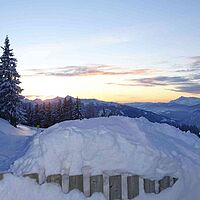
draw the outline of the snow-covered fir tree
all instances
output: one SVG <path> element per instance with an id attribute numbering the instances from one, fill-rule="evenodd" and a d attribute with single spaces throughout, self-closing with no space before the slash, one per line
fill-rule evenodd
<path id="1" fill-rule="evenodd" d="M 73 115 L 73 119 L 76 119 L 74 120 L 79 119 L 83 119 L 83 117 L 81 111 L 81 104 L 79 98 L 77 97 L 76 99 L 74 111 Z"/>
<path id="2" fill-rule="evenodd" d="M 67 108 L 67 120 L 72 120 L 73 119 L 73 115 L 74 105 L 72 98 L 70 97 L 67 102 L 68 107 Z"/>
<path id="3" fill-rule="evenodd" d="M 0 47 L 3 49 L 3 54 L 0 58 L 0 117 L 1 117 L 9 121 L 12 125 L 16 126 L 19 122 L 24 122 L 25 118 L 24 115 L 24 111 L 22 106 L 21 101 L 23 98 L 23 96 L 19 94 L 23 91 L 22 90 L 19 85 L 21 83 L 19 80 L 20 76 L 17 71 L 16 68 L 17 64 L 17 60 L 18 59 L 14 58 L 13 49 L 10 48 L 10 44 L 8 36 L 6 36 L 4 47 Z"/>

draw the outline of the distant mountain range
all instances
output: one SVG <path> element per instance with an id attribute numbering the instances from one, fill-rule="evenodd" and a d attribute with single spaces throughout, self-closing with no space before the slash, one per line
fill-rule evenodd
<path id="1" fill-rule="evenodd" d="M 152 122 L 162 123 L 166 123 L 173 126 L 177 127 L 184 131 L 188 131 L 189 130 L 199 136 L 200 124 L 200 98 L 188 97 L 182 97 L 171 101 L 167 103 L 154 103 L 146 102 L 148 103 L 138 102 L 134 102 L 122 104 L 113 102 L 108 102 L 102 101 L 95 99 L 80 99 L 81 105 L 81 111 L 83 118 L 87 118 L 104 117 L 108 116 L 117 115 L 125 116 L 133 118 L 143 117 L 147 119 Z M 76 100 L 75 98 L 68 96 L 64 97 L 66 98 L 61 97 L 57 97 L 52 99 L 47 99 L 43 101 L 40 99 L 31 100 L 27 99 L 24 99 L 24 104 L 27 110 L 32 105 L 34 111 L 35 104 L 41 107 L 43 106 L 41 105 L 50 103 L 53 111 L 57 109 L 59 102 L 63 103 L 64 99 L 69 100 L 70 97 L 74 103 Z"/>
<path id="2" fill-rule="evenodd" d="M 153 112 L 159 115 L 161 115 L 176 121 L 177 123 L 181 124 L 194 125 L 200 128 L 200 98 L 190 97 L 183 97 L 183 96 L 175 100 L 173 100 L 167 103 L 137 103 L 139 102 L 133 103 L 126 103 L 125 105 L 131 106 L 132 107 L 149 111 Z"/>
<path id="3" fill-rule="evenodd" d="M 138 108 L 135 108 L 131 106 L 113 102 L 108 102 L 102 101 L 95 99 L 80 99 L 81 105 L 81 110 L 84 117 L 89 118 L 104 116 L 118 115 L 127 116 L 133 118 L 140 117 L 144 117 L 148 119 L 148 120 L 152 122 L 165 123 L 172 124 L 176 123 L 175 120 L 172 120 L 169 118 L 160 114 L 153 113 L 152 111 L 146 111 L 142 109 Z M 24 102 L 26 105 L 31 103 L 33 106 L 37 104 L 40 105 L 44 103 L 42 102 L 48 103 L 50 102 L 52 107 L 56 107 L 56 105 L 59 101 L 63 102 L 64 98 L 60 97 L 58 97 L 51 99 L 47 99 L 43 101 L 40 99 L 31 100 L 25 99 Z M 69 96 L 64 97 L 68 100 L 71 96 Z M 75 102 L 75 98 L 71 97 L 73 101 Z"/>

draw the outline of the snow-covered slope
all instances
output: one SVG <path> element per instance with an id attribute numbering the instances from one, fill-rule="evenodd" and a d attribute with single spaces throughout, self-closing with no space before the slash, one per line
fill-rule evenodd
<path id="1" fill-rule="evenodd" d="M 188 97 L 181 97 L 177 99 L 169 102 L 170 103 L 141 103 L 143 102 L 137 103 L 127 103 L 126 105 L 136 108 L 145 110 L 153 112 L 159 115 L 161 115 L 173 120 L 175 120 L 177 124 L 179 124 L 192 125 L 198 127 L 200 130 L 200 98 Z"/>
<path id="2" fill-rule="evenodd" d="M 29 142 L 32 140 L 32 137 L 24 136 L 25 135 L 33 133 L 30 129 L 26 130 L 22 130 L 23 126 L 22 125 L 21 129 L 16 128 L 10 125 L 7 121 L 0 118 L 0 171 L 4 171 L 8 169 L 13 162 L 20 157 L 25 153 L 28 147 Z"/>
<path id="3" fill-rule="evenodd" d="M 179 178 L 179 181 L 170 189 L 166 191 L 168 197 L 174 197 L 168 199 L 179 200 L 198 200 L 200 193 L 199 187 L 200 175 L 200 141 L 195 135 L 189 134 L 185 134 L 178 129 L 165 124 L 152 123 L 144 118 L 134 119 L 123 117 L 112 117 L 108 118 L 101 118 L 78 121 L 68 121 L 57 124 L 49 128 L 39 135 L 35 136 L 31 146 L 25 155 L 14 163 L 11 169 L 12 172 L 19 175 L 24 173 L 37 172 L 44 168 L 46 175 L 60 173 L 64 170 L 68 170 L 69 174 L 81 174 L 84 166 L 90 166 L 92 174 L 100 174 L 104 171 L 123 172 L 128 172 L 152 179 L 161 179 L 163 176 L 168 175 Z"/>
<path id="4" fill-rule="evenodd" d="M 171 101 L 168 103 L 174 103 L 183 105 L 192 106 L 199 104 L 200 104 L 200 98 L 194 97 L 184 97 L 182 96 L 177 99 Z"/>

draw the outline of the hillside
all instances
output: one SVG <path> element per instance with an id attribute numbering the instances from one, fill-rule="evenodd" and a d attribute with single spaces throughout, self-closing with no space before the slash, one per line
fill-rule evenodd
<path id="1" fill-rule="evenodd" d="M 164 116 L 163 115 L 154 113 L 150 111 L 148 111 L 130 106 L 117 103 L 113 102 L 107 102 L 94 99 L 80 99 L 81 104 L 80 105 L 81 113 L 83 118 L 94 118 L 99 117 L 120 116 L 127 116 L 133 118 L 143 117 L 147 119 L 152 122 L 166 123 L 172 125 L 176 124 L 176 121 Z M 24 99 L 24 106 L 26 107 L 28 114 L 31 106 L 32 108 L 32 114 L 33 112 L 34 114 L 36 105 L 38 106 L 40 110 L 43 109 L 44 105 L 46 106 L 50 104 L 51 106 L 51 113 L 55 113 L 58 108 L 64 101 L 65 98 L 67 101 L 71 98 L 74 104 L 76 102 L 75 98 L 68 96 L 64 97 L 66 98 L 57 97 L 53 99 L 48 99 L 43 101 L 39 99 L 33 100 Z M 41 110 L 41 117 L 45 115 L 42 113 L 47 113 L 48 112 L 43 110 L 42 112 Z M 34 126 L 34 125 L 29 119 L 28 124 L 30 126 Z M 57 122 L 65 121 L 63 119 L 59 120 L 59 118 Z M 41 120 L 45 120 L 42 117 L 41 118 Z M 57 116 L 57 118 L 61 117 L 62 116 Z M 37 115 L 40 115 L 38 112 Z M 39 119 L 39 116 L 35 116 L 38 117 Z M 68 101 L 67 104 L 68 106 Z"/>
<path id="2" fill-rule="evenodd" d="M 181 124 L 194 125 L 200 128 L 200 98 L 188 97 L 181 97 L 175 100 L 174 100 L 167 103 L 137 103 L 127 103 L 126 105 L 130 106 L 135 108 L 142 109 L 153 112 L 159 115 L 161 115 L 176 121 L 177 123 Z"/>

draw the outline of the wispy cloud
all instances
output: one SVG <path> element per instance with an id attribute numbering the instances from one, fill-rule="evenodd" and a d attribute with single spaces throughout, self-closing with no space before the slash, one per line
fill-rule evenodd
<path id="1" fill-rule="evenodd" d="M 136 75 L 140 75 L 149 74 L 154 70 L 150 69 L 123 69 L 123 68 L 106 65 L 100 65 L 98 66 L 71 66 L 58 68 L 44 69 L 34 69 L 26 70 L 23 75 L 26 76 L 38 76 L 42 75 L 49 76 L 71 77 L 76 76 L 95 76 L 99 75 L 104 76 L 108 75 L 112 76 L 119 75 L 131 75 L 129 74 Z"/>
<path id="2" fill-rule="evenodd" d="M 194 56 L 192 57 L 188 57 L 189 61 L 189 64 L 188 64 L 183 67 L 182 67 L 178 70 L 176 70 L 176 72 L 187 73 L 197 73 L 199 72 L 200 74 L 200 56 Z"/>
<path id="3" fill-rule="evenodd" d="M 178 86 L 174 89 L 171 90 L 178 92 L 183 92 L 195 94 L 200 94 L 200 84 L 198 83 L 191 83 L 193 84 L 189 84 L 185 86 Z"/>
<path id="4" fill-rule="evenodd" d="M 195 62 L 200 62 L 200 56 L 194 56 L 189 58 Z"/>
<path id="5" fill-rule="evenodd" d="M 157 77 L 149 78 L 133 79 L 129 81 L 129 83 L 120 84 L 116 83 L 107 83 L 110 84 L 124 86 L 136 86 L 149 87 L 162 86 L 166 88 L 168 90 L 172 90 L 172 91 L 189 93 L 196 94 L 200 94 L 200 86 L 199 79 L 200 81 L 200 76 L 197 76 L 192 79 L 184 77 L 165 77 L 159 76 Z M 173 87 L 172 89 L 168 89 L 168 87 Z"/>
<path id="6" fill-rule="evenodd" d="M 156 76 L 154 77 L 147 78 L 143 78 L 131 79 L 127 80 L 128 82 L 129 83 L 121 84 L 117 84 L 115 85 L 128 86 L 142 86 L 147 87 L 162 86 L 173 85 L 177 85 L 184 84 L 190 81 L 190 79 L 185 77 L 176 76 L 172 77 L 168 76 Z M 114 83 L 107 83 L 110 84 L 116 84 Z"/>
<path id="7" fill-rule="evenodd" d="M 170 72 L 171 75 L 167 76 L 159 76 L 143 77 L 141 78 L 124 80 L 124 83 L 115 83 L 111 82 L 106 84 L 109 84 L 121 86 L 125 86 L 129 87 L 131 86 L 135 87 L 137 86 L 148 87 L 152 87 L 161 86 L 166 89 L 178 92 L 182 92 L 194 94 L 200 94 L 200 56 L 192 56 L 194 57 L 189 57 L 190 63 L 186 65 L 186 66 Z"/>
<path id="8" fill-rule="evenodd" d="M 164 76 L 156 76 L 158 77 L 148 78 L 133 79 L 129 80 L 137 83 L 138 83 L 142 85 L 143 83 L 143 86 L 163 86 L 171 84 L 182 84 L 188 81 L 189 81 L 189 79 L 184 77 L 176 76 L 172 77 Z"/>

